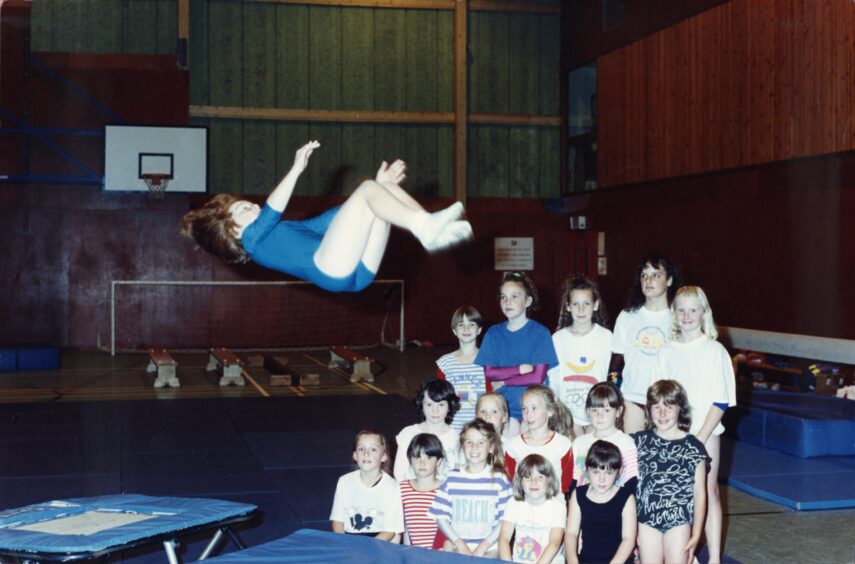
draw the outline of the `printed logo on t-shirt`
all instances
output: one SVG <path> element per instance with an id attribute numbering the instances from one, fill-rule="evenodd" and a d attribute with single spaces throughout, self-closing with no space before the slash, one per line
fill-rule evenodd
<path id="1" fill-rule="evenodd" d="M 597 379 L 593 376 L 581 374 L 574 374 L 562 377 L 563 384 L 561 388 L 562 395 L 561 400 L 573 413 L 584 412 L 587 396 L 592 386 L 597 383 Z"/>
<path id="2" fill-rule="evenodd" d="M 542 528 L 536 527 L 530 527 L 518 524 L 515 531 L 516 537 L 514 545 L 514 561 L 519 562 L 536 562 L 540 557 L 543 552 L 543 546 L 532 533 L 536 534 L 542 532 Z"/>
<path id="3" fill-rule="evenodd" d="M 667 341 L 666 335 L 659 327 L 653 326 L 648 326 L 641 329 L 638 333 L 632 347 L 649 356 L 656 356 L 659 350 Z"/>
<path id="4" fill-rule="evenodd" d="M 370 531 L 371 527 L 374 522 L 376 515 L 376 510 L 369 510 L 369 515 L 363 515 L 358 508 L 349 508 L 347 509 L 349 516 L 350 524 L 354 531 Z"/>

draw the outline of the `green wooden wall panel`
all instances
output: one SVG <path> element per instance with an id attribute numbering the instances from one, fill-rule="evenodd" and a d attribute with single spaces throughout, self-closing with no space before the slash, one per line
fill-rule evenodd
<path id="1" fill-rule="evenodd" d="M 115 53 L 121 50 L 121 27 L 122 16 L 121 5 L 113 0 L 96 0 L 89 5 L 88 18 L 91 23 L 91 36 L 88 51 L 97 53 Z"/>
<path id="2" fill-rule="evenodd" d="M 209 184 L 212 193 L 234 192 L 243 193 L 243 155 L 242 126 L 240 122 L 225 120 L 209 120 L 209 170 L 211 177 Z"/>
<path id="3" fill-rule="evenodd" d="M 241 70 L 242 58 L 241 53 L 242 43 L 241 31 L 242 11 L 240 3 L 218 0 L 209 3 L 209 54 L 211 63 L 209 71 L 210 104 L 220 106 L 242 106 Z"/>
<path id="4" fill-rule="evenodd" d="M 161 54 L 169 54 L 176 53 L 177 37 L 178 13 L 177 0 L 158 0 L 156 30 L 152 30 L 152 32 L 156 31 L 157 42 L 154 53 Z"/>
<path id="5" fill-rule="evenodd" d="M 560 108 L 559 98 L 560 94 L 559 77 L 561 40 L 560 42 L 560 19 L 556 16 L 541 15 L 537 17 L 540 21 L 540 53 L 537 59 L 539 65 L 540 86 L 539 90 L 540 98 L 540 115 L 558 115 Z"/>
<path id="6" fill-rule="evenodd" d="M 374 79 L 375 53 L 373 41 L 374 33 L 374 10 L 366 8 L 348 8 L 341 11 L 342 48 L 341 73 L 342 109 L 372 110 L 374 102 Z M 379 52 L 379 60 L 383 61 L 385 53 Z"/>
<path id="7" fill-rule="evenodd" d="M 310 97 L 309 102 L 312 109 L 341 109 L 342 72 L 341 9 L 337 7 L 313 6 L 309 12 L 309 54 L 310 58 L 309 71 Z"/>
<path id="8" fill-rule="evenodd" d="M 513 114 L 537 114 L 539 110 L 540 99 L 539 92 L 539 76 L 540 66 L 538 62 L 539 54 L 539 19 L 537 15 L 529 14 L 518 14 L 509 19 L 509 43 L 508 64 L 510 81 L 508 91 L 508 111 Z M 552 72 L 557 72 L 557 65 Z"/>
<path id="9" fill-rule="evenodd" d="M 210 85 L 209 74 L 211 66 L 209 54 L 209 41 L 208 2 L 191 2 L 190 6 L 189 19 L 189 43 L 188 47 L 189 53 L 189 91 L 190 105 L 208 105 L 210 101 Z"/>
<path id="10" fill-rule="evenodd" d="M 243 192 L 249 194 L 268 194 L 275 183 L 277 174 L 276 159 L 276 125 L 270 122 L 250 121 L 244 120 L 243 125 L 242 152 L 242 180 Z"/>
<path id="11" fill-rule="evenodd" d="M 246 3 L 242 7 L 242 64 L 241 68 L 242 102 L 245 107 L 274 107 L 276 99 L 276 70 L 275 66 L 276 22 L 274 5 Z M 243 138 L 243 180 L 244 192 L 252 194 L 269 193 L 277 173 L 276 152 L 276 129 L 274 123 L 259 121 L 244 121 Z"/>
<path id="12" fill-rule="evenodd" d="M 405 63 L 407 71 L 405 75 L 406 107 L 409 111 L 438 111 L 437 98 L 437 20 L 435 11 L 407 10 L 405 14 L 405 27 L 408 39 L 405 52 Z"/>
<path id="13" fill-rule="evenodd" d="M 409 179 L 407 183 L 408 189 L 414 194 L 426 196 L 438 195 L 439 191 L 438 180 L 438 126 L 430 125 L 409 125 L 405 133 L 406 152 L 402 157 L 407 161 L 409 169 L 408 174 Z"/>
<path id="14" fill-rule="evenodd" d="M 484 12 L 477 12 L 471 15 L 470 21 L 477 22 L 478 33 L 474 46 L 474 58 L 473 67 L 477 70 L 475 82 L 470 81 L 474 103 L 470 110 L 474 112 L 501 113 L 508 112 L 509 68 L 508 61 L 509 49 L 518 47 L 508 45 L 509 15 L 504 13 Z"/>
<path id="15" fill-rule="evenodd" d="M 437 127 L 437 172 L 438 196 L 455 196 L 453 176 L 453 131 L 452 126 L 447 125 Z"/>
<path id="16" fill-rule="evenodd" d="M 309 7 L 296 5 L 276 6 L 276 27 L 278 35 L 275 45 L 275 56 L 277 73 L 276 88 L 276 107 L 289 108 L 309 108 Z"/>
<path id="17" fill-rule="evenodd" d="M 437 111 L 453 111 L 454 84 L 453 39 L 453 14 L 449 11 L 439 11 L 437 15 L 437 56 L 436 60 L 437 72 L 436 84 L 437 106 Z"/>
<path id="18" fill-rule="evenodd" d="M 347 177 L 347 167 L 343 165 L 342 152 L 342 125 L 335 123 L 311 123 L 309 127 L 309 139 L 318 139 L 321 143 L 321 147 L 313 152 L 310 165 L 306 172 L 307 188 L 305 194 L 320 195 L 332 195 L 341 194 Z"/>
<path id="19" fill-rule="evenodd" d="M 509 141 L 508 164 L 509 183 L 508 196 L 513 197 L 537 197 L 538 189 L 540 182 L 540 141 L 539 128 L 533 127 L 510 127 L 508 134 Z"/>
<path id="20" fill-rule="evenodd" d="M 560 137 L 558 128 L 553 127 L 551 128 L 541 128 L 540 135 L 540 197 L 558 197 L 561 195 L 560 184 Z"/>
<path id="21" fill-rule="evenodd" d="M 370 124 L 343 124 L 341 128 L 342 151 L 341 155 L 342 177 L 341 187 L 342 193 L 349 193 L 360 182 L 366 178 L 373 178 L 379 165 L 380 158 L 375 159 L 373 143 L 374 133 L 374 126 Z"/>
<path id="22" fill-rule="evenodd" d="M 51 37 L 53 17 L 53 6 L 56 0 L 43 0 L 31 4 L 31 51 L 50 51 L 51 47 L 50 43 Z"/>
<path id="23" fill-rule="evenodd" d="M 158 45 L 158 32 L 156 28 L 158 12 L 158 4 L 156 0 L 125 0 L 123 23 L 123 51 L 129 53 L 156 53 Z"/>
<path id="24" fill-rule="evenodd" d="M 406 64 L 406 51 L 408 39 L 406 32 L 406 11 L 397 9 L 375 10 L 374 42 L 375 50 L 382 55 L 375 66 L 375 109 L 389 111 L 406 109 L 406 77 L 409 72 L 417 72 L 417 69 L 407 69 Z"/>
<path id="25" fill-rule="evenodd" d="M 389 162 L 400 157 L 415 167 L 418 163 L 413 160 L 409 155 L 407 144 L 407 130 L 408 126 L 391 124 L 377 124 L 374 128 L 374 155 L 377 162 L 384 160 Z M 412 179 L 408 182 L 408 186 L 412 186 Z"/>
<path id="26" fill-rule="evenodd" d="M 64 1 L 53 4 L 53 25 L 51 30 L 50 51 L 64 51 L 66 52 L 75 51 L 80 42 L 80 34 L 76 28 L 77 19 L 79 14 L 79 8 L 76 3 Z"/>
<path id="27" fill-rule="evenodd" d="M 483 125 L 475 128 L 478 139 L 478 149 L 476 155 L 469 155 L 469 160 L 476 158 L 479 164 L 478 182 L 479 188 L 479 195 L 485 196 L 506 197 L 509 193 L 508 157 L 509 137 L 509 130 L 508 126 Z"/>

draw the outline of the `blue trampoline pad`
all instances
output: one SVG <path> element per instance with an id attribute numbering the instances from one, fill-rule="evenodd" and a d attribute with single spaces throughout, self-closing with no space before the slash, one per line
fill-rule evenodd
<path id="1" fill-rule="evenodd" d="M 355 535 L 347 535 L 307 529 L 302 529 L 286 537 L 248 549 L 227 554 L 207 561 L 219 563 L 255 563 L 264 562 L 273 563 L 354 564 L 363 564 L 367 562 L 400 563 L 416 564 L 441 562 L 446 563 L 466 563 L 487 562 L 495 560 L 460 555 L 446 552 L 440 553 L 422 548 L 389 543 Z"/>
<path id="2" fill-rule="evenodd" d="M 111 495 L 107 496 L 52 501 L 0 512 L 0 555 L 37 560 L 66 561 L 98 558 L 133 547 L 175 539 L 179 536 L 209 529 L 227 529 L 229 524 L 249 519 L 257 506 L 242 503 L 200 498 L 153 497 L 141 495 Z"/>

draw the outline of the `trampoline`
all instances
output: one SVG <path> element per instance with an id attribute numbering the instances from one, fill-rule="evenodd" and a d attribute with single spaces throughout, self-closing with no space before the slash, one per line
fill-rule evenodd
<path id="1" fill-rule="evenodd" d="M 419 564 L 436 563 L 438 559 L 444 563 L 484 563 L 492 560 L 445 552 L 441 554 L 424 548 L 395 544 L 356 535 L 348 535 L 308 529 L 301 529 L 288 536 L 245 550 L 231 553 L 208 560 L 217 564 L 272 563 L 283 564 L 287 563 L 340 564 L 363 564 L 367 562 L 373 562 Z"/>
<path id="2" fill-rule="evenodd" d="M 177 537 L 204 531 L 215 531 L 199 560 L 205 560 L 216 547 L 223 535 L 227 535 L 240 549 L 245 547 L 229 525 L 250 519 L 257 506 L 247 504 L 203 498 L 154 497 L 141 495 L 110 495 L 106 496 L 51 501 L 0 512 L 0 556 L 14 557 L 33 562 L 65 562 L 106 558 L 113 553 L 145 545 L 162 543 L 169 562 L 175 564 L 179 562 L 175 549 Z"/>

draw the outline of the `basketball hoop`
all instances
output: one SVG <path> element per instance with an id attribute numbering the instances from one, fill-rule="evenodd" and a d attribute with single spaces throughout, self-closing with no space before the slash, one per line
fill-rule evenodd
<path id="1" fill-rule="evenodd" d="M 162 199 L 165 191 L 171 178 L 169 175 L 165 174 L 146 173 L 141 175 L 141 176 L 149 190 L 150 196 L 154 199 Z"/>

